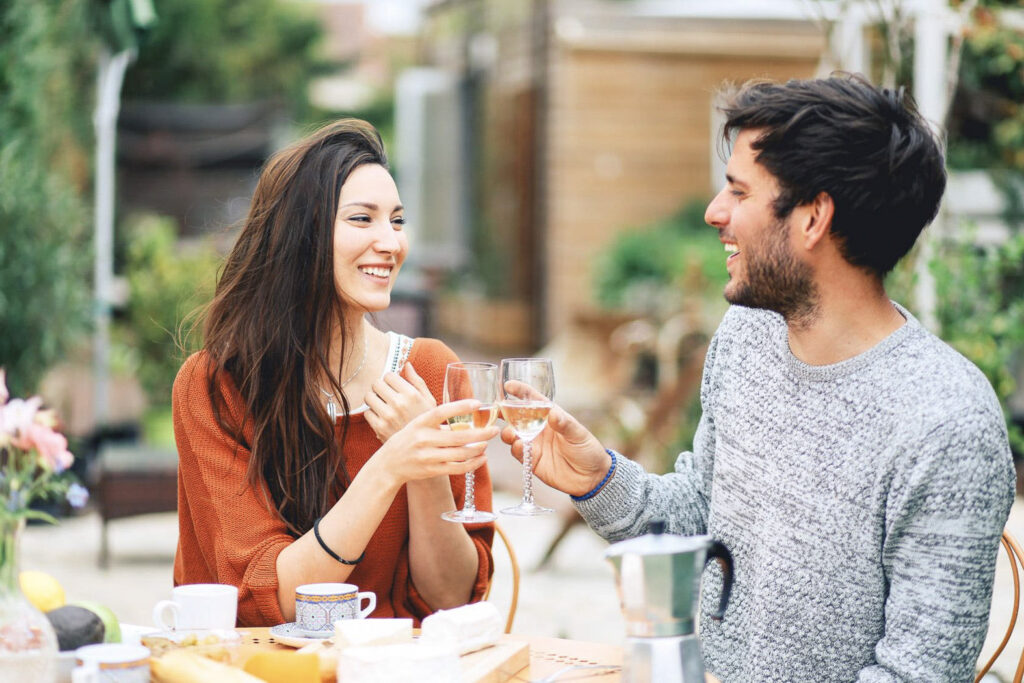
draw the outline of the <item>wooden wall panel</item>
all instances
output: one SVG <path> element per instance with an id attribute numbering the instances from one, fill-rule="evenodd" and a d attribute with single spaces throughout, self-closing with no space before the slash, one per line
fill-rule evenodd
<path id="1" fill-rule="evenodd" d="M 550 68 L 547 163 L 546 309 L 548 338 L 563 330 L 574 312 L 591 308 L 594 259 L 619 232 L 648 224 L 672 214 L 689 199 L 710 196 L 712 102 L 715 90 L 725 81 L 741 82 L 754 77 L 781 79 L 812 77 L 818 60 L 810 58 L 767 58 L 760 56 L 720 56 L 584 49 L 564 46 L 556 47 Z"/>

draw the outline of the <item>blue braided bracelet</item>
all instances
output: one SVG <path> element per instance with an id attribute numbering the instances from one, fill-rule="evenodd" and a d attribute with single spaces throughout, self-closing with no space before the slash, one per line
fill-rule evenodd
<path id="1" fill-rule="evenodd" d="M 580 502 L 588 500 L 596 495 L 609 480 L 615 471 L 617 462 L 617 453 L 607 448 L 606 451 L 611 457 L 611 465 L 608 471 L 604 477 L 592 490 L 581 496 L 574 496 L 570 494 L 570 498 L 576 502 Z"/>

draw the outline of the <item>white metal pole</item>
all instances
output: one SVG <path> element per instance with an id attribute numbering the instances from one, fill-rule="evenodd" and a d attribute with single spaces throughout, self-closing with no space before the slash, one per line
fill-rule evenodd
<path id="1" fill-rule="evenodd" d="M 948 81 L 946 71 L 948 60 L 950 22 L 946 3 L 942 0 L 918 0 L 914 20 L 914 96 L 921 114 L 933 127 L 942 140 L 946 140 L 945 121 L 948 98 L 946 90 Z M 936 315 L 937 302 L 934 279 L 929 267 L 934 251 L 934 241 L 941 237 L 945 211 L 940 207 L 939 214 L 928 230 L 922 235 L 916 268 L 917 281 L 915 294 L 918 315 L 925 326 L 936 332 L 938 323 Z"/>
<path id="2" fill-rule="evenodd" d="M 93 415 L 95 428 L 105 427 L 109 416 L 109 328 L 112 304 L 116 126 L 119 110 L 121 88 L 125 71 L 134 55 L 130 49 L 113 55 L 103 49 L 98 63 L 97 98 L 93 121 L 96 137 L 96 162 L 94 196 L 95 237 L 94 242 L 94 406 Z"/>

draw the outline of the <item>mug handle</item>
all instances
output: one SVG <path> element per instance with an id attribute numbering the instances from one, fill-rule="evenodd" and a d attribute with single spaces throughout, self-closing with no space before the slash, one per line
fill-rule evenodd
<path id="1" fill-rule="evenodd" d="M 357 600 L 361 606 L 363 598 L 368 599 L 368 605 L 366 608 L 360 609 L 358 618 L 362 619 L 367 618 L 370 613 L 376 608 L 376 597 L 374 592 L 366 591 L 357 593 Z"/>
<path id="2" fill-rule="evenodd" d="M 717 560 L 722 570 L 723 584 L 718 609 L 710 615 L 713 620 L 719 621 L 723 619 L 731 593 L 733 581 L 733 561 L 731 553 L 724 544 L 716 540 L 711 540 L 709 544 L 705 564 L 713 560 Z"/>
<path id="3" fill-rule="evenodd" d="M 153 621 L 156 626 L 165 630 L 176 630 L 179 607 L 177 603 L 171 600 L 161 600 L 155 606 L 153 612 Z M 169 625 L 164 618 L 168 609 L 170 609 L 173 615 L 173 622 Z"/>

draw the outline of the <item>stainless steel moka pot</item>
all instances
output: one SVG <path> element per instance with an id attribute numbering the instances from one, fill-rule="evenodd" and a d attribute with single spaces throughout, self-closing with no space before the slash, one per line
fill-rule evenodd
<path id="1" fill-rule="evenodd" d="M 723 618 L 731 590 L 733 576 L 731 553 L 723 544 L 706 536 L 685 537 L 664 533 L 665 522 L 653 519 L 646 535 L 613 544 L 605 551 L 605 557 L 614 565 L 622 609 L 626 624 L 626 641 L 622 680 L 627 683 L 705 683 L 705 673 L 696 630 L 699 608 L 699 584 L 706 563 L 714 559 L 719 561 L 723 570 L 723 586 L 717 611 L 710 616 L 714 619 Z"/>

